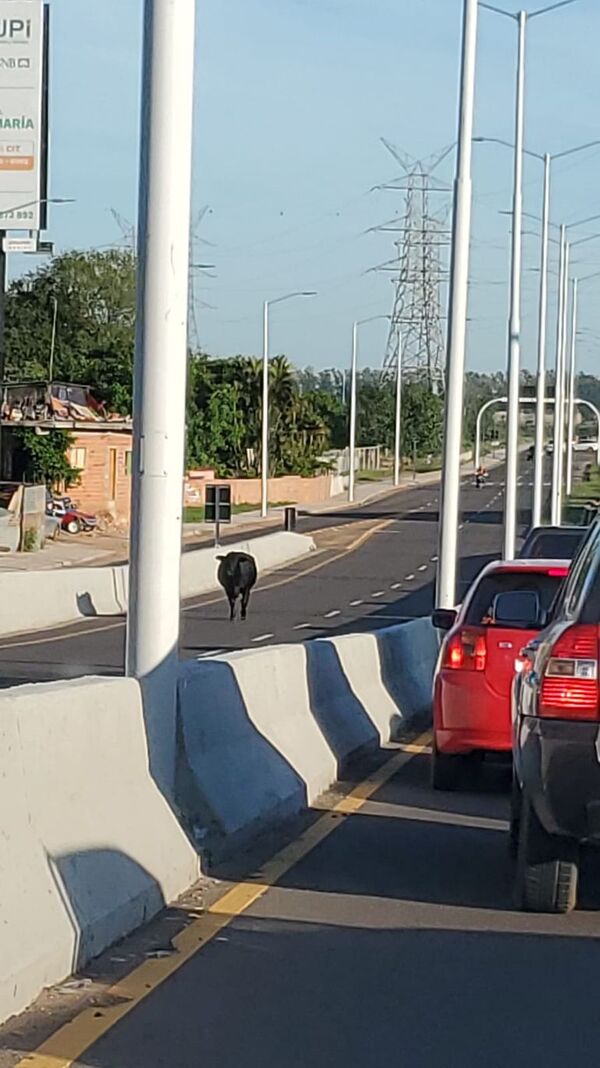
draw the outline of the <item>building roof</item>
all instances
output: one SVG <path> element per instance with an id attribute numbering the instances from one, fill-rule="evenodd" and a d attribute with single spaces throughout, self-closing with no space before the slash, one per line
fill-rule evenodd
<path id="1" fill-rule="evenodd" d="M 43 429 L 132 430 L 132 418 L 109 412 L 104 404 L 94 397 L 89 386 L 60 382 L 35 382 L 13 383 L 1 384 L 0 424 L 11 426 L 37 427 Z"/>

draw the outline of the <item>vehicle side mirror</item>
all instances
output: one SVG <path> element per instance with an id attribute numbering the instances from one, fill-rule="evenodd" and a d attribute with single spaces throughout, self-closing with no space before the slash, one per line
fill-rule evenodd
<path id="1" fill-rule="evenodd" d="M 450 631 L 456 622 L 458 612 L 454 609 L 435 609 L 432 614 L 432 624 L 435 629 L 443 631 Z"/>

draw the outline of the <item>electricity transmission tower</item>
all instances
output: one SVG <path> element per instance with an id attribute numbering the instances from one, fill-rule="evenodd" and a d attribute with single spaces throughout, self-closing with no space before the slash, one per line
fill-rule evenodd
<path id="1" fill-rule="evenodd" d="M 197 297 L 197 282 L 200 274 L 209 277 L 217 277 L 209 272 L 214 265 L 197 262 L 198 246 L 202 245 L 214 247 L 213 243 L 199 236 L 199 228 L 206 214 L 210 209 L 206 204 L 191 223 L 190 232 L 189 285 L 188 298 L 188 333 L 189 345 L 193 352 L 200 348 L 199 328 L 197 314 L 197 308 L 203 308 L 214 309 L 214 306 Z M 136 227 L 116 210 L 111 208 L 111 214 L 122 235 L 122 239 L 115 247 L 129 249 L 132 255 L 136 255 Z"/>
<path id="2" fill-rule="evenodd" d="M 450 230 L 446 228 L 448 205 L 445 199 L 440 208 L 431 209 L 432 194 L 450 194 L 450 188 L 435 177 L 434 172 L 454 146 L 446 149 L 440 154 L 425 160 L 413 160 L 399 152 L 387 140 L 381 140 L 402 168 L 402 176 L 377 188 L 403 192 L 405 196 L 404 214 L 372 228 L 370 232 L 394 233 L 394 257 L 371 270 L 391 272 L 394 292 L 390 324 L 383 363 L 384 370 L 396 369 L 400 334 L 403 347 L 402 357 L 403 375 L 408 379 L 424 381 L 433 392 L 440 392 L 444 386 L 445 342 L 444 315 L 442 311 L 442 288 L 449 273 L 442 266 L 443 250 L 450 245 Z"/>
<path id="3" fill-rule="evenodd" d="M 110 212 L 122 235 L 122 240 L 117 247 L 123 247 L 131 251 L 132 254 L 135 254 L 136 248 L 136 227 L 127 219 L 123 216 L 115 209 L 111 207 Z"/>

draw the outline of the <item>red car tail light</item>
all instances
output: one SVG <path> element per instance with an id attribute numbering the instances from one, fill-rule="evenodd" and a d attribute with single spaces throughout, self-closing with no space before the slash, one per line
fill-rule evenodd
<path id="1" fill-rule="evenodd" d="M 594 625 L 574 625 L 563 632 L 553 647 L 544 669 L 538 711 L 539 716 L 551 718 L 590 720 L 598 720 L 600 709 L 600 693 L 598 677 L 598 631 Z"/>
<path id="2" fill-rule="evenodd" d="M 451 636 L 446 647 L 442 667 L 454 670 L 476 671 L 481 672 L 485 670 L 487 658 L 487 649 L 485 631 L 480 629 L 470 628 L 458 632 Z"/>

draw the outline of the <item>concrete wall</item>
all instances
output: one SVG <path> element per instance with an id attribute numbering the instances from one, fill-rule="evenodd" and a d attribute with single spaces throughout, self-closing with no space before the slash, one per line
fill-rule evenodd
<path id="1" fill-rule="evenodd" d="M 128 569 L 123 566 L 34 572 L 4 572 L 0 574 L 0 636 L 44 629 L 90 616 L 122 615 L 127 609 Z M 237 549 L 252 553 L 257 561 L 259 572 L 281 566 L 315 549 L 313 539 L 299 534 L 279 532 L 229 546 L 226 551 Z M 216 577 L 217 566 L 216 553 L 212 547 L 182 554 L 181 592 L 183 597 L 193 597 L 218 588 Z"/>
<path id="2" fill-rule="evenodd" d="M 129 680 L 91 680 L 23 687 L 0 694 L 0 1021 L 25 1008 L 45 986 L 60 981 L 115 941 L 143 923 L 192 884 L 198 876 L 198 857 L 150 776 L 141 698 L 137 684 Z"/>
<path id="3" fill-rule="evenodd" d="M 295 645 L 266 648 L 180 665 L 178 798 L 191 836 L 187 837 L 151 776 L 140 687 L 132 680 L 89 679 L 16 688 L 0 695 L 0 1022 L 27 1007 L 46 986 L 58 982 L 154 915 L 193 883 L 199 874 L 197 851 L 190 843 L 193 835 L 207 859 L 218 860 L 268 826 L 301 812 L 335 781 L 352 759 L 386 742 L 408 724 L 425 723 L 429 710 L 433 667 L 438 639 L 428 620 L 420 620 L 373 634 L 353 635 Z"/>
<path id="4" fill-rule="evenodd" d="M 178 798 L 192 828 L 202 833 L 202 844 L 216 858 L 265 826 L 300 812 L 336 780 L 351 759 L 392 739 L 404 726 L 430 722 L 433 672 L 438 651 L 438 637 L 427 618 L 377 632 L 248 651 L 182 664 L 180 677 Z"/>
<path id="5" fill-rule="evenodd" d="M 320 503 L 329 500 L 332 494 L 332 476 L 328 474 L 307 478 L 292 475 L 268 479 L 268 496 L 271 503 L 285 503 L 308 504 Z M 248 478 L 250 479 L 218 479 L 219 484 L 230 485 L 232 504 L 250 504 L 261 505 L 261 480 Z M 197 505 L 204 503 L 206 485 L 200 480 L 193 481 L 189 480 L 187 484 L 186 503 Z"/>

